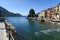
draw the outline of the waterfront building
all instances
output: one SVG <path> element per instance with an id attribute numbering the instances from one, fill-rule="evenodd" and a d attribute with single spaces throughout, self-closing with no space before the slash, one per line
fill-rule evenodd
<path id="1" fill-rule="evenodd" d="M 40 12 L 39 11 L 38 18 L 39 20 L 42 16 L 44 19 L 45 15 L 45 10 L 44 10 Z"/>
<path id="2" fill-rule="evenodd" d="M 48 19 L 60 19 L 60 2 L 59 4 L 53 7 L 49 8 L 46 10 L 42 11 L 38 14 L 38 18 L 40 18 L 42 16 Z"/>

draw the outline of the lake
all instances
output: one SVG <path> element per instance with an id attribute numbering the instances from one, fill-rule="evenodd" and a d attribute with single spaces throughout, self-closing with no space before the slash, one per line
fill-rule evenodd
<path id="1" fill-rule="evenodd" d="M 47 23 L 43 23 L 36 21 L 27 19 L 26 17 L 6 17 L 6 20 L 14 26 L 16 30 L 17 34 L 21 40 L 60 40 L 60 27 L 59 29 L 60 26 L 55 25 L 53 24 Z"/>

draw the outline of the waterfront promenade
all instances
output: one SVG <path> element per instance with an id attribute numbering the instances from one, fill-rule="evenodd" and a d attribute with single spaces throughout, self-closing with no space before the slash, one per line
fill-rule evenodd
<path id="1" fill-rule="evenodd" d="M 7 36 L 6 30 L 4 22 L 0 22 L 0 40 L 9 40 L 9 36 L 8 38 Z"/>

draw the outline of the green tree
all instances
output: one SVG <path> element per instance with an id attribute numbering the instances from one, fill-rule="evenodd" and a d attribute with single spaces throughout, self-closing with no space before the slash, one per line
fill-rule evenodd
<path id="1" fill-rule="evenodd" d="M 35 17 L 38 17 L 38 14 L 35 14 Z"/>
<path id="2" fill-rule="evenodd" d="M 35 17 L 35 13 L 34 9 L 30 9 L 28 17 Z"/>

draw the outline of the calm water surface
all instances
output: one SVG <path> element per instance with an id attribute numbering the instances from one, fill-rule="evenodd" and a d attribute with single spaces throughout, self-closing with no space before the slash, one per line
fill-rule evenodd
<path id="1" fill-rule="evenodd" d="M 20 39 L 25 40 L 60 40 L 60 28 L 56 25 L 55 25 L 48 23 L 41 23 L 37 21 L 30 20 L 24 17 L 6 17 L 6 20 L 14 26 L 16 30 L 17 34 L 18 35 Z"/>

